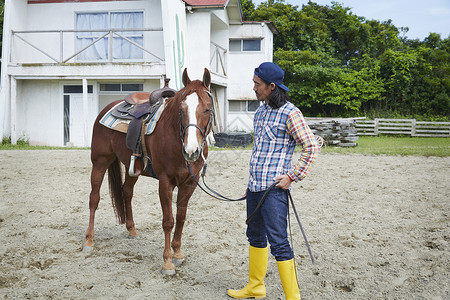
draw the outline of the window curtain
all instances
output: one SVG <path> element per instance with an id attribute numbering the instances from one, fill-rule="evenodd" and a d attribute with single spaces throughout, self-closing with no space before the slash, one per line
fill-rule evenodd
<path id="1" fill-rule="evenodd" d="M 111 13 L 81 13 L 77 14 L 76 22 L 76 26 L 78 30 L 100 29 L 136 29 L 143 28 L 143 12 L 115 12 Z M 112 51 L 113 59 L 143 59 L 143 50 L 137 47 L 121 37 L 114 35 L 113 40 Z M 108 47 L 109 35 L 97 42 L 78 55 L 77 59 L 86 61 L 109 60 L 108 54 L 109 46 Z M 82 49 L 107 32 L 81 32 L 77 33 L 77 51 Z M 143 31 L 123 31 L 118 33 L 123 36 L 142 46 L 143 46 Z"/>
<path id="2" fill-rule="evenodd" d="M 108 29 L 108 13 L 90 13 L 88 14 L 77 14 L 76 24 L 78 30 L 101 29 Z M 108 51 L 108 38 L 104 38 L 97 42 L 82 52 L 77 56 L 77 59 L 82 60 L 106 60 L 108 57 L 107 53 Z M 81 32 L 77 33 L 77 52 L 87 46 L 101 36 L 107 32 Z"/>
<path id="3" fill-rule="evenodd" d="M 136 29 L 143 28 L 143 12 L 125 12 L 123 13 L 111 13 L 111 28 L 132 29 Z M 137 47 L 121 37 L 117 36 L 114 36 L 113 41 L 113 59 L 143 59 L 143 51 L 141 48 Z M 143 31 L 124 31 L 118 33 L 126 37 L 142 47 L 143 45 Z"/>

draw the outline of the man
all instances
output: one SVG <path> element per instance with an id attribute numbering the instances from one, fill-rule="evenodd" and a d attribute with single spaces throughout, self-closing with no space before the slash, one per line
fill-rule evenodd
<path id="1" fill-rule="evenodd" d="M 275 188 L 271 189 L 262 205 L 256 212 L 248 225 L 246 233 L 250 244 L 249 249 L 249 282 L 242 290 L 228 290 L 228 295 L 236 299 L 253 298 L 264 298 L 266 294 L 264 282 L 268 263 L 268 251 L 267 242 L 269 242 L 271 253 L 276 259 L 280 277 L 286 299 L 300 299 L 293 253 L 288 240 L 287 230 L 288 199 L 286 190 L 290 188 L 291 182 L 303 180 L 315 160 L 320 149 L 316 140 L 298 108 L 291 103 L 287 93 L 289 89 L 283 84 L 284 72 L 278 65 L 270 62 L 263 62 L 254 72 L 254 89 L 257 99 L 264 102 L 255 113 L 254 122 L 254 144 L 250 164 L 250 176 L 246 195 L 247 207 L 247 216 L 253 213 L 264 194 L 273 183 L 277 182 Z M 292 157 L 296 144 L 302 145 L 302 150 L 299 160 L 296 165 L 292 168 Z"/>

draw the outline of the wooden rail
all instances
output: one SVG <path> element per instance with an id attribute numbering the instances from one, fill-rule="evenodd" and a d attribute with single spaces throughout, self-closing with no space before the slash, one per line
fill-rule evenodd
<path id="1" fill-rule="evenodd" d="M 356 120 L 356 128 L 359 136 L 364 135 L 369 135 L 376 136 L 380 134 L 398 134 L 409 135 L 413 137 L 450 137 L 450 122 L 437 122 L 417 121 L 414 119 L 377 119 L 373 120 Z"/>
<path id="2" fill-rule="evenodd" d="M 10 53 L 14 53 L 15 49 L 14 47 L 18 47 L 15 43 L 16 40 L 20 40 L 31 47 L 36 51 L 48 57 L 52 63 L 67 63 L 71 61 L 85 50 L 106 39 L 108 43 L 107 59 L 103 59 L 111 62 L 117 60 L 113 58 L 112 50 L 114 42 L 114 38 L 119 38 L 124 40 L 149 54 L 161 62 L 165 60 L 148 49 L 123 35 L 123 32 L 136 32 L 140 34 L 145 38 L 149 32 L 163 32 L 163 27 L 157 27 L 153 28 L 143 28 L 99 29 L 77 30 L 72 29 L 64 30 L 28 30 L 18 31 L 12 30 L 11 45 Z M 100 35 L 96 39 L 82 49 L 76 49 L 77 45 L 67 46 L 68 39 L 76 39 L 77 33 L 97 33 Z M 36 40 L 37 36 L 41 36 L 40 40 L 48 40 L 49 42 L 37 45 Z M 10 56 L 11 63 L 24 63 L 19 59 L 14 59 L 14 56 Z M 59 49 L 59 57 L 55 57 L 53 53 L 55 49 Z M 154 43 L 148 46 L 154 47 L 153 51 L 157 50 Z M 64 49 L 72 49 L 67 54 Z M 34 63 L 42 63 L 42 61 L 37 61 Z"/>

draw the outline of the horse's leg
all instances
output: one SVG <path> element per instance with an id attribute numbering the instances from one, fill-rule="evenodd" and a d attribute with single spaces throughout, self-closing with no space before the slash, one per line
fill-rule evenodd
<path id="1" fill-rule="evenodd" d="M 163 214 L 162 226 L 163 228 L 165 239 L 165 243 L 163 255 L 164 263 L 161 271 L 163 275 L 175 275 L 175 266 L 172 261 L 172 254 L 170 244 L 171 234 L 174 224 L 172 209 L 172 195 L 174 187 L 168 180 L 164 178 L 159 178 L 159 194 L 161 206 Z"/>
<path id="2" fill-rule="evenodd" d="M 135 224 L 133 219 L 132 206 L 132 199 L 133 195 L 134 187 L 138 179 L 138 177 L 133 177 L 129 176 L 127 171 L 125 177 L 125 181 L 123 187 L 123 194 L 125 203 L 126 221 L 126 227 L 129 233 L 128 238 L 137 238 L 138 234 L 135 228 Z"/>
<path id="3" fill-rule="evenodd" d="M 83 248 L 83 252 L 89 252 L 93 250 L 94 244 L 94 227 L 95 213 L 98 207 L 100 199 L 100 188 L 108 165 L 97 162 L 94 162 L 91 172 L 91 190 L 89 204 L 90 213 L 89 224 L 85 237 L 85 243 Z"/>
<path id="4" fill-rule="evenodd" d="M 177 204 L 177 210 L 175 230 L 173 238 L 171 245 L 174 252 L 173 257 L 173 261 L 176 266 L 181 265 L 184 260 L 184 257 L 181 251 L 181 243 L 182 233 L 186 217 L 186 214 L 189 200 L 195 189 L 195 185 L 186 183 L 178 187 Z"/>

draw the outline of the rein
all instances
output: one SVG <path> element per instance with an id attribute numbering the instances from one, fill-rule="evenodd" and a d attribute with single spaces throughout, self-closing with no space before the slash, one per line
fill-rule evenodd
<path id="1" fill-rule="evenodd" d="M 211 124 L 214 117 L 213 98 L 211 93 L 205 90 L 208 94 L 212 101 L 210 115 L 208 123 L 204 132 L 197 124 L 190 123 L 183 127 L 182 122 L 182 114 L 180 109 L 179 113 L 180 133 L 180 137 L 182 144 L 183 152 L 184 150 L 184 135 L 187 128 L 193 126 L 199 130 L 203 139 L 202 141 L 201 154 L 204 164 L 201 173 L 202 180 L 205 188 L 200 184 L 193 172 L 189 160 L 184 160 L 191 176 L 197 185 L 204 192 L 211 197 L 219 200 L 232 202 L 245 200 L 246 196 L 236 199 L 228 198 L 215 191 L 208 186 L 205 181 L 205 177 L 207 168 L 207 163 L 203 153 L 203 149 L 206 142 L 206 134 L 210 129 Z M 288 206 L 290 201 L 295 216 L 298 223 L 307 247 L 312 263 L 315 264 L 315 262 L 310 246 L 293 201 L 290 191 L 286 190 L 287 195 L 289 199 Z M 265 192 L 253 212 L 248 217 L 245 224 L 249 224 L 249 223 L 265 201 L 269 193 L 279 182 L 274 182 Z M 290 222 L 289 211 L 288 209 L 289 228 L 290 230 Z M 290 233 L 291 237 L 292 239 L 292 233 Z M 292 248 L 293 244 L 291 240 Z"/>
<path id="2" fill-rule="evenodd" d="M 207 166 L 206 160 L 203 158 L 203 154 L 202 153 L 202 157 L 204 161 L 204 165 L 202 169 L 201 175 L 203 183 L 205 187 L 205 188 L 201 185 L 200 184 L 193 173 L 192 169 L 189 162 L 187 161 L 186 160 L 186 164 L 190 173 L 191 177 L 194 179 L 195 183 L 199 186 L 201 190 L 211 197 L 212 197 L 218 200 L 224 201 L 228 201 L 232 202 L 245 200 L 246 198 L 245 196 L 237 199 L 232 199 L 222 195 L 209 187 L 208 186 L 205 181 L 205 177 Z M 209 191 L 205 190 L 208 189 Z"/>

